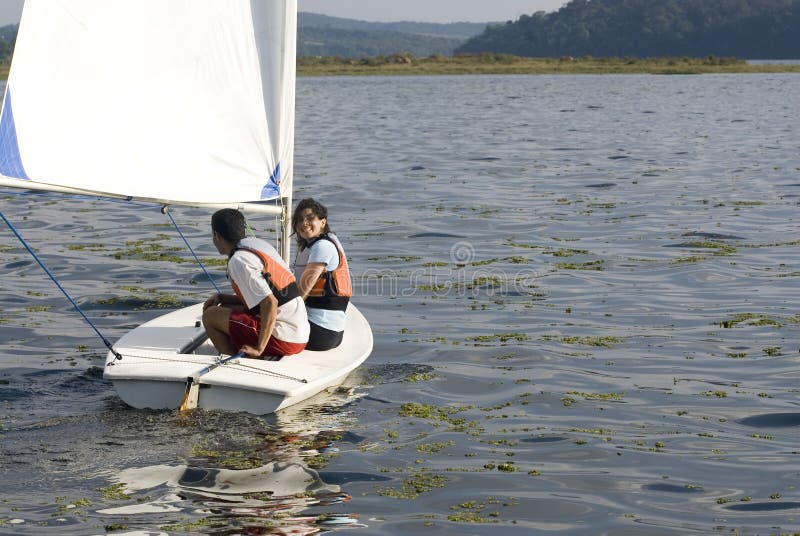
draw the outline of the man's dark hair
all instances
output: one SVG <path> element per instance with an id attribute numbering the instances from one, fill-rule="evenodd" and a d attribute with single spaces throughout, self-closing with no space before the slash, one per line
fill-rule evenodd
<path id="1" fill-rule="evenodd" d="M 236 243 L 246 236 L 246 222 L 242 213 L 235 209 L 221 209 L 214 213 L 212 217 L 212 230 L 220 235 L 221 237 L 230 242 Z"/>

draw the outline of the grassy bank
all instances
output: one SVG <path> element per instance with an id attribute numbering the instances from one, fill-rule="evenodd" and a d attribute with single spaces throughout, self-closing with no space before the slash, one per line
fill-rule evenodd
<path id="1" fill-rule="evenodd" d="M 800 65 L 749 65 L 743 60 L 713 57 L 701 58 L 678 57 L 658 58 L 597 58 L 589 57 L 571 58 L 526 58 L 508 55 L 484 53 L 451 57 L 435 56 L 420 58 L 407 54 L 356 59 L 335 57 L 298 57 L 297 62 L 297 76 L 325 76 L 348 75 L 360 76 L 377 75 L 505 74 L 692 74 L 717 73 L 800 73 Z M 0 80 L 7 80 L 9 63 L 4 61 L 0 63 Z"/>
<path id="2" fill-rule="evenodd" d="M 298 76 L 361 75 L 428 75 L 453 74 L 670 74 L 800 72 L 800 65 L 749 65 L 743 60 L 713 57 L 701 58 L 678 57 L 670 58 L 595 58 L 591 57 L 571 58 L 526 58 L 508 55 L 484 53 L 451 57 L 437 56 L 419 58 L 408 55 L 395 55 L 358 59 L 330 57 L 302 57 L 297 59 Z"/>

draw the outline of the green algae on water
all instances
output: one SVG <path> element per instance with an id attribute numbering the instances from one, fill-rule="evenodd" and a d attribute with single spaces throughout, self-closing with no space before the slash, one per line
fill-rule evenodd
<path id="1" fill-rule="evenodd" d="M 97 488 L 97 491 L 99 491 L 104 499 L 117 501 L 130 499 L 133 496 L 128 494 L 124 493 L 125 488 L 125 484 L 121 483 L 117 483 L 103 488 Z"/>
<path id="2" fill-rule="evenodd" d="M 726 398 L 727 396 L 727 392 L 719 390 L 713 391 L 715 390 L 708 390 L 710 391 L 705 391 L 700 393 L 701 396 L 709 397 Z"/>
<path id="3" fill-rule="evenodd" d="M 475 261 L 470 263 L 470 265 L 475 267 L 482 266 L 502 262 L 507 262 L 513 264 L 525 264 L 529 262 L 527 258 L 520 256 L 508 256 L 510 257 L 488 259 L 480 261 Z"/>
<path id="4" fill-rule="evenodd" d="M 411 500 L 415 499 L 421 494 L 435 489 L 444 487 L 446 481 L 444 477 L 440 475 L 430 473 L 423 469 L 410 475 L 405 478 L 399 490 L 390 486 L 376 488 L 376 493 L 381 496 L 407 500 Z"/>
<path id="5" fill-rule="evenodd" d="M 68 250 L 73 251 L 80 251 L 101 252 L 107 249 L 105 244 L 93 243 L 86 244 L 72 244 L 68 246 Z"/>
<path id="6" fill-rule="evenodd" d="M 187 262 L 187 260 L 174 254 L 184 249 L 180 247 L 168 247 L 158 242 L 169 240 L 170 236 L 163 234 L 158 234 L 153 238 L 145 240 L 140 240 L 130 241 L 125 243 L 128 249 L 116 251 L 110 255 L 117 260 L 124 259 L 138 260 L 151 262 L 156 261 L 179 263 Z"/>
<path id="7" fill-rule="evenodd" d="M 728 244 L 712 241 L 690 241 L 673 246 L 676 247 L 698 249 L 712 250 L 714 256 L 729 256 L 734 254 L 737 252 L 737 248 Z"/>
<path id="8" fill-rule="evenodd" d="M 508 333 L 485 335 L 480 335 L 466 338 L 467 340 L 476 342 L 477 343 L 489 343 L 498 341 L 504 344 L 511 341 L 522 342 L 528 341 L 530 338 L 526 333 L 511 332 L 513 333 Z"/>
<path id="9" fill-rule="evenodd" d="M 569 391 L 565 394 L 570 395 L 579 396 L 587 400 L 615 401 L 619 401 L 624 399 L 626 393 L 591 393 L 576 391 Z"/>
<path id="10" fill-rule="evenodd" d="M 472 409 L 472 406 L 463 406 L 459 407 L 447 406 L 437 406 L 412 402 L 401 404 L 399 415 L 407 417 L 416 417 L 428 420 L 447 422 L 452 422 L 452 416 L 459 413 Z"/>
<path id="11" fill-rule="evenodd" d="M 783 327 L 783 324 L 777 320 L 767 315 L 752 313 L 739 313 L 728 319 L 719 322 L 720 327 L 730 329 L 742 324 L 750 326 L 764 326 Z"/>
<path id="12" fill-rule="evenodd" d="M 555 250 L 546 250 L 542 253 L 551 255 L 555 257 L 571 257 L 577 255 L 584 255 L 589 253 L 589 250 L 577 249 L 557 249 Z"/>
<path id="13" fill-rule="evenodd" d="M 408 383 L 414 383 L 431 380 L 437 377 L 437 375 L 433 373 L 426 372 L 426 373 L 415 372 L 406 377 L 401 381 Z"/>
<path id="14" fill-rule="evenodd" d="M 581 263 L 555 263 L 555 269 L 570 270 L 602 271 L 604 271 L 604 262 L 601 258 L 600 260 L 590 261 L 585 262 Z"/>
<path id="15" fill-rule="evenodd" d="M 540 340 L 547 341 L 558 340 L 565 344 L 578 344 L 586 346 L 594 346 L 599 347 L 612 348 L 616 345 L 621 343 L 624 339 L 612 336 L 567 336 L 559 337 L 551 335 L 545 335 L 540 338 Z"/>
<path id="16" fill-rule="evenodd" d="M 119 303 L 133 303 L 137 304 L 134 310 L 169 309 L 174 309 L 182 306 L 183 302 L 173 295 L 168 293 L 161 292 L 156 289 L 131 286 L 114 287 L 127 292 L 135 293 L 125 296 L 121 296 L 98 300 L 96 303 L 100 305 L 115 305 Z"/>

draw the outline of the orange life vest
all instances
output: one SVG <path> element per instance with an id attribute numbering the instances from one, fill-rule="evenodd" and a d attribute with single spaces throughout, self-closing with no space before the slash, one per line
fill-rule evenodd
<path id="1" fill-rule="evenodd" d="M 313 242 L 308 247 L 318 240 L 324 239 L 333 243 L 337 250 L 339 259 L 339 266 L 332 271 L 324 271 L 309 292 L 306 302 L 307 307 L 330 310 L 345 311 L 352 295 L 352 286 L 347 261 L 343 251 L 336 242 L 325 234 L 320 236 Z"/>
<path id="2" fill-rule="evenodd" d="M 279 305 L 280 306 L 300 296 L 299 290 L 297 286 L 295 278 L 292 273 L 281 265 L 269 255 L 260 250 L 241 246 L 237 246 L 233 251 L 229 258 L 233 256 L 236 252 L 241 250 L 250 252 L 259 257 L 263 264 L 262 274 Z M 231 284 L 234 291 L 241 301 L 246 304 L 242 294 L 235 281 L 231 280 Z M 257 312 L 255 307 L 250 311 Z"/>

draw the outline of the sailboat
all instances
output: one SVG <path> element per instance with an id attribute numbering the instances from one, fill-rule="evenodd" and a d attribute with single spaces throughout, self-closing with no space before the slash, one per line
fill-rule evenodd
<path id="1" fill-rule="evenodd" d="M 210 211 L 230 206 L 248 213 L 276 215 L 280 220 L 279 252 L 289 262 L 293 167 L 297 8 L 295 0 L 26 0 L 0 117 L 0 186 L 146 202 L 167 211 L 170 206 L 201 207 Z M 349 304 L 344 340 L 338 348 L 323 352 L 306 352 L 277 361 L 222 358 L 210 343 L 201 324 L 202 303 L 160 316 L 131 330 L 111 346 L 103 372 L 124 402 L 136 408 L 177 408 L 183 402 L 194 379 L 194 405 L 201 408 L 270 413 L 299 402 L 340 383 L 372 353 L 372 333 L 368 322 L 356 307 Z"/>

